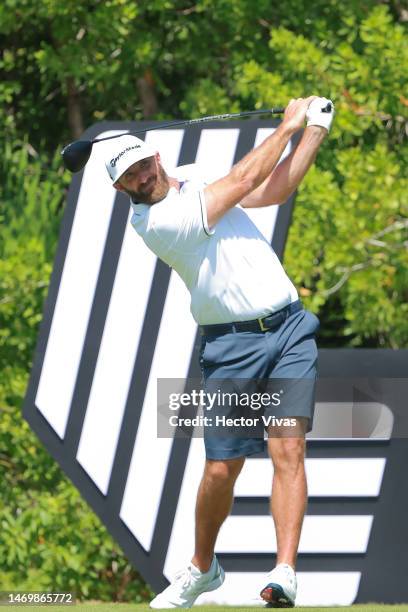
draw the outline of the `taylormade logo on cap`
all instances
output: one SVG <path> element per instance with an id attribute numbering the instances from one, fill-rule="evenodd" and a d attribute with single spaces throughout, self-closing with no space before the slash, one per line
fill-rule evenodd
<path id="1" fill-rule="evenodd" d="M 105 166 L 113 183 L 117 182 L 121 176 L 131 166 L 141 160 L 155 155 L 156 151 L 142 140 L 132 135 L 124 134 L 111 142 L 107 148 L 105 158 Z"/>
<path id="2" fill-rule="evenodd" d="M 133 149 L 140 149 L 141 147 L 141 145 L 137 145 L 139 144 L 136 145 L 132 147 L 128 147 L 126 148 L 122 151 L 114 158 L 110 161 L 110 165 L 113 167 L 115 166 L 117 161 L 128 151 L 132 150 Z"/>

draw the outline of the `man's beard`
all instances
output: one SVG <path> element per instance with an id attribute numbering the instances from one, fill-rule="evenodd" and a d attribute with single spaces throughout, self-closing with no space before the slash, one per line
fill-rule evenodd
<path id="1" fill-rule="evenodd" d="M 162 200 L 167 196 L 170 186 L 167 175 L 160 163 L 157 163 L 157 175 L 152 184 L 154 185 L 153 190 L 150 186 L 146 191 L 135 191 L 124 189 L 134 203 L 143 203 L 152 205 Z"/>

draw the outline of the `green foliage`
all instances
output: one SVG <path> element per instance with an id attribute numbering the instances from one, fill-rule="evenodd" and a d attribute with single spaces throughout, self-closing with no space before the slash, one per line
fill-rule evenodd
<path id="1" fill-rule="evenodd" d="M 95 598 L 108 600 L 143 601 L 150 597 L 149 590 L 112 540 L 99 520 L 89 509 L 21 417 L 22 401 L 25 393 L 45 296 L 47 291 L 66 189 L 71 177 L 62 170 L 58 153 L 49 160 L 32 149 L 27 143 L 17 141 L 12 145 L 6 143 L 0 165 L 3 178 L 0 197 L 2 228 L 0 236 L 0 528 L 0 557 L 1 561 L 0 590 L 73 591 L 80 598 Z"/>
<path id="2" fill-rule="evenodd" d="M 33 250 L 43 251 L 43 261 L 50 261 L 54 252 L 55 240 L 60 222 L 60 214 L 71 177 L 61 164 L 61 159 L 59 151 L 49 158 L 45 155 L 41 156 L 27 141 L 16 140 L 4 142 L 3 157 L 1 161 L 2 182 L 0 196 L 0 209 L 4 228 L 0 236 L 0 255 L 5 258 L 11 255 L 21 246 L 33 239 L 39 242 L 38 248 L 33 246 Z"/>
<path id="3" fill-rule="evenodd" d="M 322 318 L 320 346 L 357 346 L 406 347 L 408 342 L 407 213 L 408 53 L 406 16 L 401 3 L 376 0 L 315 0 L 312 4 L 297 0 L 275 3 L 265 0 L 153 0 L 149 2 L 81 0 L 4 0 L 0 5 L 0 99 L 1 144 L 0 226 L 0 536 L 1 589 L 73 589 L 83 598 L 138 601 L 150 597 L 146 586 L 21 418 L 21 410 L 50 275 L 70 175 L 62 170 L 58 150 L 72 138 L 67 109 L 73 100 L 85 126 L 102 119 L 143 119 L 144 105 L 138 85 L 140 77 L 148 79 L 158 107 L 156 118 L 191 117 L 285 104 L 291 98 L 317 93 L 334 99 L 337 113 L 332 131 L 300 189 L 285 255 L 285 265 L 306 304 Z"/>
<path id="4" fill-rule="evenodd" d="M 0 237 L 0 369 L 11 364 L 26 367 L 30 361 L 41 317 L 43 300 L 47 290 L 51 268 L 51 264 L 60 222 L 60 216 L 69 178 L 68 173 L 62 170 L 57 154 L 52 158 L 50 163 L 46 163 L 27 143 L 17 141 L 13 144 L 5 143 L 1 165 L 1 174 L 3 178 L 0 195 L 0 210 L 3 226 Z"/>
<path id="5" fill-rule="evenodd" d="M 384 145 L 378 144 L 372 151 L 362 152 L 361 148 L 349 148 L 339 152 L 335 160 L 335 170 L 342 178 L 341 189 L 337 184 L 333 173 L 312 168 L 307 176 L 297 198 L 297 213 L 292 224 L 286 255 L 287 266 L 305 301 L 312 310 L 319 312 L 323 308 L 331 309 L 334 322 L 344 318 L 343 327 L 339 330 L 336 324 L 337 342 L 343 344 L 346 339 L 351 346 L 370 345 L 374 340 L 378 346 L 404 347 L 408 341 L 408 292 L 407 209 L 406 198 L 408 180 L 404 178 L 396 155 L 388 151 Z M 333 299 L 341 302 L 332 310 Z M 322 152 L 329 146 L 328 142 Z"/>
<path id="6" fill-rule="evenodd" d="M 406 110 L 408 102 L 404 95 L 408 81 L 408 48 L 405 28 L 395 23 L 386 6 L 375 6 L 358 24 L 354 15 L 344 15 L 340 29 L 325 40 L 315 39 L 283 27 L 271 30 L 270 44 L 271 58 L 267 66 L 252 59 L 244 63 L 240 75 L 236 74 L 236 91 L 248 106 L 272 106 L 277 90 L 287 99 L 323 91 L 335 101 L 337 114 L 330 136 L 320 151 L 315 168 L 311 170 L 300 188 L 285 257 L 286 268 L 300 288 L 305 303 L 322 316 L 321 346 L 359 346 L 406 347 L 408 342 L 407 302 L 408 294 L 408 263 L 407 149 L 406 134 L 408 123 Z"/>
<path id="7" fill-rule="evenodd" d="M 49 490 L 37 490 L 31 487 L 24 491 L 16 485 L 13 490 L 12 501 L 4 510 L 1 517 L 2 535 L 0 542 L 0 555 L 2 559 L 2 573 L 0 584 L 2 590 L 15 590 L 17 585 L 20 590 L 57 592 L 72 591 L 80 599 L 97 599 L 109 601 L 143 601 L 151 595 L 137 573 L 126 560 L 117 546 L 108 535 L 97 517 L 91 512 L 74 487 L 70 485 L 59 475 L 58 484 Z"/>
<path id="8" fill-rule="evenodd" d="M 0 524 L 1 528 L 0 555 L 2 570 L 0 577 L 0 590 L 41 590 L 53 592 L 71 591 L 76 593 L 79 599 L 99 599 L 109 601 L 144 601 L 152 595 L 137 572 L 132 568 L 97 517 L 91 512 L 74 487 L 69 483 L 53 460 L 21 417 L 21 402 L 27 382 L 28 372 L 16 366 L 3 368 L 0 373 Z"/>

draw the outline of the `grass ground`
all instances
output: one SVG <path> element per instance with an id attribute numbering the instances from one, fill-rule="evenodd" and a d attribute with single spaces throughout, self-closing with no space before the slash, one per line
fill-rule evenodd
<path id="1" fill-rule="evenodd" d="M 27 612 L 45 612 L 45 608 L 50 607 L 50 612 L 147 612 L 150 610 L 147 604 L 132 604 L 97 602 L 86 602 L 84 603 L 79 603 L 74 606 L 69 605 L 35 606 L 18 606 L 20 608 L 24 607 L 28 608 Z M 408 604 L 391 605 L 379 604 L 374 604 L 356 605 L 349 607 L 316 608 L 312 607 L 296 607 L 293 612 L 324 612 L 350 610 L 350 612 L 408 612 Z M 231 612 L 234 610 L 241 612 L 255 612 L 265 608 L 255 607 L 221 606 L 194 606 L 192 610 L 195 612 Z M 16 610 L 16 605 L 12 606 L 8 605 L 0 605 L 0 612 Z"/>

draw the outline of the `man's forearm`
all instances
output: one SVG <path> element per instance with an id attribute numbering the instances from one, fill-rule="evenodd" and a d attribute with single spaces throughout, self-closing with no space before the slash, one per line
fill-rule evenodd
<path id="1" fill-rule="evenodd" d="M 231 174 L 237 181 L 248 176 L 256 188 L 271 174 L 279 160 L 293 133 L 286 125 L 282 123 L 273 134 L 266 139 L 261 145 L 251 151 L 232 168 Z"/>
<path id="2" fill-rule="evenodd" d="M 292 99 L 286 107 L 282 122 L 272 135 L 266 138 L 264 142 L 249 153 L 239 162 L 234 166 L 228 175 L 205 187 L 204 192 L 208 222 L 211 227 L 231 208 L 242 201 L 262 184 L 273 171 L 291 137 L 304 123 L 309 106 L 316 96 L 311 96 L 307 98 Z"/>
<path id="3" fill-rule="evenodd" d="M 323 141 L 327 135 L 327 129 L 317 126 L 306 127 L 298 145 L 287 158 L 276 167 L 272 173 L 260 187 L 247 197 L 243 205 L 247 207 L 260 207 L 272 204 L 280 204 L 286 201 L 290 195 L 294 192 L 315 160 L 319 148 Z"/>
<path id="4" fill-rule="evenodd" d="M 240 202 L 254 191 L 271 173 L 278 162 L 293 132 L 282 123 L 278 129 L 259 146 L 248 154 L 234 166 L 228 175 L 207 186 L 204 191 L 207 210 L 207 218 L 210 226 L 214 225 L 228 209 Z"/>

